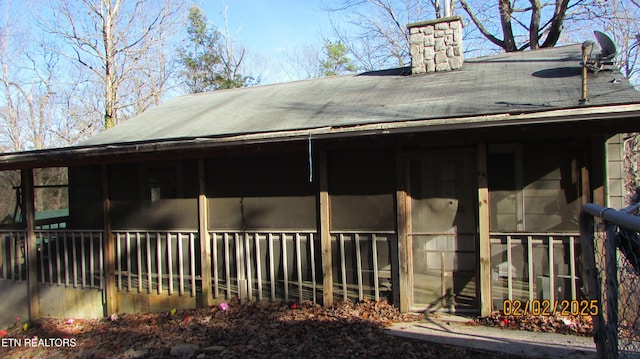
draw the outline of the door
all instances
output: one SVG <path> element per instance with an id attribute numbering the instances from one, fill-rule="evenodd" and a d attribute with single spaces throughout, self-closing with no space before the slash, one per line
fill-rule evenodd
<path id="1" fill-rule="evenodd" d="M 473 153 L 462 153 L 446 154 L 434 153 L 409 159 L 408 164 L 409 223 L 407 224 L 409 245 L 412 249 L 412 261 L 411 284 L 413 291 L 412 308 L 418 310 L 477 311 L 476 279 L 477 260 L 476 254 L 477 222 L 476 218 L 477 196 L 476 164 Z"/>

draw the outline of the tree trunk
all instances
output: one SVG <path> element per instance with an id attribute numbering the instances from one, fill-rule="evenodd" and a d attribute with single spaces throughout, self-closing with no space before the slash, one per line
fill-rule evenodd
<path id="1" fill-rule="evenodd" d="M 530 0 L 532 8 L 531 20 L 529 30 L 529 46 L 531 50 L 535 50 L 539 48 L 539 31 L 541 15 L 541 5 L 540 0 Z"/>
<path id="2" fill-rule="evenodd" d="M 562 29 L 563 24 L 566 14 L 569 2 L 569 0 L 556 0 L 556 4 L 548 35 L 547 37 L 541 46 L 543 48 L 556 46 L 555 45 L 559 39 Z"/>
<path id="3" fill-rule="evenodd" d="M 498 0 L 499 2 L 500 18 L 502 27 L 503 35 L 503 41 L 502 48 L 507 52 L 512 52 L 517 51 L 511 22 L 513 18 L 511 17 L 512 11 L 511 5 L 509 0 Z"/>

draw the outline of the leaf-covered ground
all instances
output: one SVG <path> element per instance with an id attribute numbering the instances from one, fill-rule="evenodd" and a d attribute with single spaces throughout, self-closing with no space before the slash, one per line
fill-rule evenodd
<path id="1" fill-rule="evenodd" d="M 528 314 L 521 316 L 505 315 L 501 312 L 497 312 L 485 317 L 476 318 L 472 321 L 479 325 L 498 327 L 508 329 L 523 330 L 537 332 L 545 332 L 567 334 L 582 336 L 591 336 L 593 329 L 593 322 L 591 316 L 561 316 L 557 315 L 551 316 L 536 316 Z"/>
<path id="2" fill-rule="evenodd" d="M 384 329 L 397 322 L 421 320 L 422 316 L 399 313 L 396 308 L 384 302 L 366 301 L 362 303 L 340 302 L 327 309 L 311 303 L 293 304 L 274 304 L 252 303 L 241 305 L 237 303 L 202 309 L 131 315 L 124 314 L 105 319 L 87 320 L 58 319 L 46 318 L 30 323 L 26 328 L 21 324 L 0 332 L 3 342 L 0 352 L 2 358 L 203 358 L 213 357 L 234 358 L 371 358 L 378 357 L 401 358 L 517 358 L 513 356 L 411 340 L 385 334 Z M 15 346 L 16 342 L 26 342 L 41 344 L 35 347 Z M 60 345 L 65 338 L 67 345 Z M 68 344 L 73 340 L 74 346 Z"/>

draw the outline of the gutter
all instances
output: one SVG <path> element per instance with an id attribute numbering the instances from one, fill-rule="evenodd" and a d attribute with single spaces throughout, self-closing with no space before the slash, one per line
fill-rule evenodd
<path id="1" fill-rule="evenodd" d="M 362 136 L 427 132 L 475 129 L 506 126 L 518 126 L 551 123 L 568 123 L 598 120 L 612 120 L 636 117 L 640 119 L 640 104 L 564 109 L 539 112 L 511 114 L 507 113 L 454 118 L 425 119 L 336 127 L 331 126 L 316 128 L 232 135 L 212 137 L 180 139 L 165 139 L 152 142 L 122 143 L 60 148 L 0 154 L 0 170 L 63 166 L 68 162 L 88 157 L 111 156 L 197 149 L 292 141 L 344 138 Z"/>

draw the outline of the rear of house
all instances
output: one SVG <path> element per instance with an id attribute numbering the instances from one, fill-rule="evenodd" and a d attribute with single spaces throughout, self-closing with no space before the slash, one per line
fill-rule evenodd
<path id="1" fill-rule="evenodd" d="M 580 299 L 585 294 L 577 220 L 580 204 L 623 199 L 619 133 L 639 131 L 640 95 L 613 69 L 590 75 L 589 101 L 581 105 L 580 45 L 461 61 L 459 18 L 411 25 L 413 69 L 400 69 L 187 96 L 172 100 L 75 147 L 0 155 L 0 170 L 21 170 L 23 222 L 1 231 L 2 286 L 13 294 L 2 310 L 3 321 L 11 321 L 16 310 L 46 316 L 100 316 L 118 312 L 141 312 L 205 306 L 237 297 L 242 300 L 311 301 L 327 305 L 336 300 L 388 299 L 402 310 L 486 313 L 501 309 L 505 300 L 547 300 Z M 33 206 L 34 170 L 49 167 L 68 168 L 68 213 L 58 228 L 38 228 Z"/>

